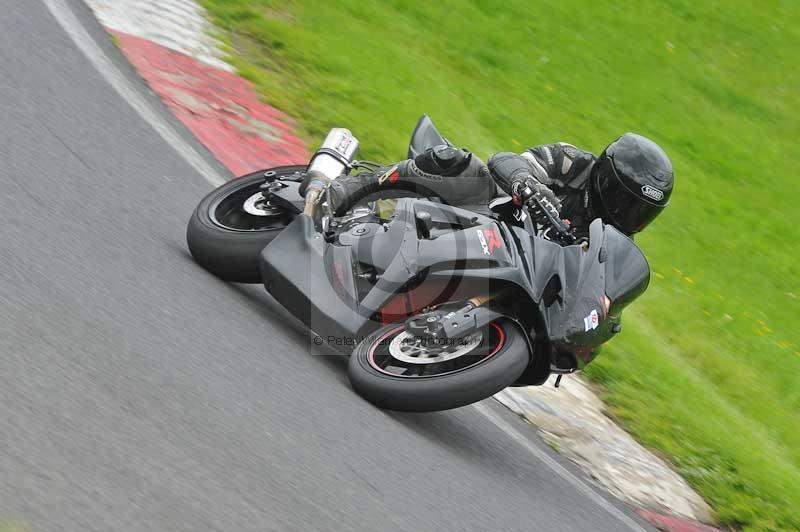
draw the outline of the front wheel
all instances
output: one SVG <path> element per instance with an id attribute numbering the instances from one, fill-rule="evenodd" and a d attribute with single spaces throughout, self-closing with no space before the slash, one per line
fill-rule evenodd
<path id="1" fill-rule="evenodd" d="M 212 191 L 200 203 L 193 213 L 187 228 L 187 241 L 189 249 L 196 262 L 213 274 L 226 281 L 246 283 L 261 283 L 258 259 L 260 253 L 291 220 L 284 210 L 266 200 L 261 193 L 260 187 L 265 181 L 263 170 L 233 180 Z M 305 172 L 306 166 L 286 166 L 269 169 L 278 177 L 285 177 Z"/>
<path id="2" fill-rule="evenodd" d="M 403 323 L 386 325 L 364 340 L 354 349 L 349 362 L 348 375 L 355 391 L 375 405 L 391 410 L 420 412 L 452 409 L 479 401 L 500 391 L 517 380 L 527 367 L 530 357 L 528 345 L 518 326 L 508 319 L 500 319 L 460 339 L 442 342 L 427 342 L 406 332 Z"/>

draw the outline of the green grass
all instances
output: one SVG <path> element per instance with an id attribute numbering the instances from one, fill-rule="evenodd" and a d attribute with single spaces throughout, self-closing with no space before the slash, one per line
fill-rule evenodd
<path id="1" fill-rule="evenodd" d="M 800 238 L 798 179 L 800 126 L 800 9 L 795 2 L 676 0 L 598 3 L 567 0 L 490 2 L 486 0 L 446 0 L 435 2 L 344 0 L 327 2 L 254 0 L 203 0 L 232 48 L 236 68 L 259 86 L 266 100 L 298 118 L 303 134 L 313 146 L 331 126 L 349 126 L 362 141 L 363 156 L 388 161 L 403 157 L 411 128 L 422 112 L 430 113 L 447 137 L 485 157 L 493 152 L 564 140 L 597 152 L 619 134 L 630 129 L 657 139 L 672 157 L 678 179 L 671 207 L 638 241 L 649 256 L 654 274 L 650 289 L 628 313 L 623 334 L 610 345 L 587 374 L 604 385 L 613 412 L 643 443 L 662 452 L 713 506 L 722 524 L 749 530 L 800 530 L 800 291 L 797 243 Z"/>

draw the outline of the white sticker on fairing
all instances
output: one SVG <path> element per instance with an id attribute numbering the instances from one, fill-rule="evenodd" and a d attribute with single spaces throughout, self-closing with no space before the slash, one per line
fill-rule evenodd
<path id="1" fill-rule="evenodd" d="M 599 325 L 599 316 L 597 311 L 593 309 L 589 315 L 584 318 L 585 332 L 596 329 Z"/>
<path id="2" fill-rule="evenodd" d="M 664 195 L 663 191 L 655 188 L 648 185 L 642 186 L 642 193 L 646 196 L 656 201 L 660 201 L 663 199 Z"/>

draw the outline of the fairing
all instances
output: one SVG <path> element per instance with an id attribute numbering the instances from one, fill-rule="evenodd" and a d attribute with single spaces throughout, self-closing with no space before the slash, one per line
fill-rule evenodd
<path id="1" fill-rule="evenodd" d="M 631 239 L 620 232 L 612 226 L 606 226 L 605 237 L 605 246 L 608 258 L 605 269 L 606 275 L 606 293 L 612 302 L 611 310 L 612 314 L 619 312 L 645 291 L 649 283 L 650 273 L 649 266 L 645 257 L 640 249 L 635 245 Z"/>
<path id="2" fill-rule="evenodd" d="M 619 310 L 646 289 L 649 270 L 641 252 L 631 240 L 598 219 L 591 224 L 589 244 L 563 247 L 537 236 L 529 221 L 513 226 L 470 211 L 424 200 L 404 198 L 398 201 L 393 220 L 386 224 L 360 224 L 339 235 L 335 243 L 327 243 L 314 229 L 312 219 L 299 215 L 260 255 L 265 288 L 318 334 L 345 336 L 357 340 L 381 325 L 381 321 L 400 319 L 431 304 L 461 300 L 514 286 L 525 299 L 522 306 L 537 315 L 519 317 L 522 322 L 535 326 L 532 335 L 554 347 L 553 365 L 566 371 L 582 367 L 595 356 L 600 345 L 612 336 L 619 322 Z M 377 281 L 362 290 L 356 273 L 359 265 L 367 264 L 378 272 Z M 614 301 L 609 314 L 603 304 L 607 294 Z M 420 227 L 421 211 L 428 226 Z"/>
<path id="3" fill-rule="evenodd" d="M 649 267 L 642 253 L 632 240 L 610 225 L 605 225 L 598 219 L 590 224 L 589 248 L 578 245 L 562 247 L 559 260 L 551 256 L 550 271 L 559 277 L 558 283 L 561 287 L 558 298 L 549 303 L 543 297 L 540 304 L 545 316 L 549 338 L 556 351 L 557 365 L 565 369 L 580 369 L 587 364 L 598 354 L 600 346 L 620 330 L 620 310 L 644 291 L 649 280 Z M 548 276 L 548 268 L 540 268 L 537 273 Z M 606 296 L 612 301 L 611 309 L 606 308 L 605 300 Z"/>
<path id="4" fill-rule="evenodd" d="M 475 282 L 483 282 L 481 290 L 490 293 L 494 285 L 491 273 L 500 272 L 515 274 L 516 270 L 510 256 L 500 227 L 493 219 L 468 211 L 424 200 L 403 199 L 398 201 L 393 221 L 385 225 L 361 224 L 341 236 L 335 244 L 328 243 L 314 230 L 312 220 L 306 216 L 299 216 L 261 252 L 260 263 L 266 289 L 317 334 L 360 337 L 381 325 L 380 313 L 398 293 L 412 292 L 425 285 L 436 285 L 438 291 L 427 294 L 416 303 L 419 307 L 448 298 L 475 296 Z M 364 295 L 357 292 L 354 271 L 356 263 L 370 264 L 379 272 L 379 279 Z M 429 213 L 435 227 L 433 240 L 420 237 L 415 213 L 422 210 Z M 455 274 L 441 276 L 442 272 L 459 272 Z M 472 281 L 469 294 L 465 285 Z"/>

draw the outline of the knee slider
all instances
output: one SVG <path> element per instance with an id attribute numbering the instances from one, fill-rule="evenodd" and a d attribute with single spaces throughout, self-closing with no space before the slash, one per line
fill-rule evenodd
<path id="1" fill-rule="evenodd" d="M 466 150 L 446 145 L 440 145 L 429 149 L 416 157 L 414 161 L 417 167 L 424 172 L 431 174 L 446 176 L 454 176 L 459 174 L 465 170 L 469 164 L 472 158 L 472 153 Z"/>

